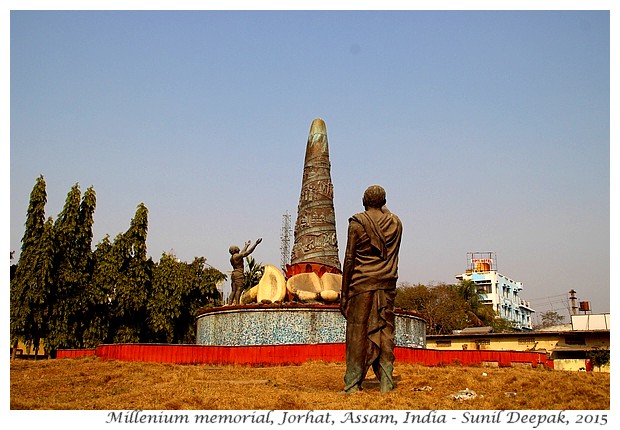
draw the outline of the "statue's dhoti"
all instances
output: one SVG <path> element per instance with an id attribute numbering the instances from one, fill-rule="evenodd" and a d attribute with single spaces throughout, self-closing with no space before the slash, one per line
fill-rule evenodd
<path id="1" fill-rule="evenodd" d="M 240 269 L 235 269 L 231 274 L 231 293 L 229 301 L 229 304 L 239 304 L 241 295 L 243 289 L 244 277 L 244 273 L 243 269 L 239 270 Z"/>
<path id="2" fill-rule="evenodd" d="M 382 393 L 394 388 L 393 378 L 394 348 L 394 300 L 396 293 L 395 289 L 364 292 L 350 297 L 348 304 L 348 314 L 346 330 L 346 355 L 347 369 L 344 379 L 346 392 L 354 391 L 360 388 L 370 366 L 379 380 Z"/>

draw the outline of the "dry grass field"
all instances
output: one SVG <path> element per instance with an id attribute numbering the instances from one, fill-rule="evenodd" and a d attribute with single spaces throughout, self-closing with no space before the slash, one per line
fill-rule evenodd
<path id="1" fill-rule="evenodd" d="M 257 367 L 186 365 L 109 361 L 90 358 L 31 361 L 17 360 L 10 363 L 10 409 L 15 410 L 301 410 L 520 410 L 608 410 L 610 406 L 610 375 L 605 373 L 564 372 L 526 367 L 505 368 L 448 366 L 436 367 L 395 363 L 397 387 L 393 392 L 381 395 L 377 382 L 369 375 L 362 392 L 351 395 L 340 394 L 345 366 L 341 363 L 310 362 L 299 366 Z M 477 397 L 465 400 L 454 400 L 451 395 L 466 388 L 475 392 Z"/>

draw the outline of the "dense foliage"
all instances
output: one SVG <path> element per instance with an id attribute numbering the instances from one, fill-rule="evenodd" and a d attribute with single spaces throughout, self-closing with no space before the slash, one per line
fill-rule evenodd
<path id="1" fill-rule="evenodd" d="M 587 356 L 591 361 L 592 365 L 597 367 L 600 371 L 601 367 L 610 364 L 610 350 L 606 348 L 595 347 L 587 352 Z"/>
<path id="2" fill-rule="evenodd" d="M 262 277 L 264 272 L 264 265 L 257 262 L 253 257 L 249 256 L 245 258 L 246 266 L 244 273 L 244 279 L 243 286 L 242 290 L 245 291 L 249 289 L 258 284 Z"/>
<path id="3" fill-rule="evenodd" d="M 92 348 L 101 343 L 118 342 L 145 342 L 194 343 L 194 319 L 198 309 L 221 304 L 220 295 L 216 287 L 226 279 L 226 275 L 207 265 L 205 257 L 196 257 L 192 263 L 181 262 L 172 254 L 163 254 L 157 263 L 147 256 L 148 209 L 143 204 L 139 205 L 127 231 L 118 235 L 112 242 L 108 235 L 92 250 L 92 230 L 96 199 L 92 186 L 83 195 L 76 183 L 69 192 L 64 206 L 56 220 L 45 218 L 46 184 L 42 175 L 37 180 L 31 193 L 19 262 L 11 269 L 10 316 L 11 341 L 14 346 L 19 339 L 37 352 L 43 341 L 46 352 L 53 356 L 61 348 Z"/>
<path id="4" fill-rule="evenodd" d="M 468 327 L 476 327 L 487 326 L 492 327 L 494 332 L 501 332 L 514 331 L 511 322 L 500 317 L 489 307 L 480 303 L 479 296 L 476 285 L 472 281 L 466 280 L 456 284 L 443 284 L 428 286 L 421 284 L 414 285 L 403 283 L 398 287 L 395 302 L 395 307 L 416 312 L 426 320 L 427 325 L 426 330 L 427 334 L 450 334 L 454 330 L 458 330 Z"/>

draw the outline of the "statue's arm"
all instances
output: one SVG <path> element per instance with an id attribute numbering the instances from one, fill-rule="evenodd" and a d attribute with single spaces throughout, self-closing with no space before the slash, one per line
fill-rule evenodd
<path id="1" fill-rule="evenodd" d="M 252 243 L 250 241 L 246 242 L 246 244 L 243 251 L 240 251 L 244 258 L 245 257 L 251 254 L 255 249 L 258 244 L 262 242 L 262 238 L 259 238 L 248 250 L 248 246 Z"/>
<path id="2" fill-rule="evenodd" d="M 249 241 L 247 241 L 244 246 L 244 247 L 240 252 L 240 254 L 244 254 L 246 253 L 251 242 Z"/>

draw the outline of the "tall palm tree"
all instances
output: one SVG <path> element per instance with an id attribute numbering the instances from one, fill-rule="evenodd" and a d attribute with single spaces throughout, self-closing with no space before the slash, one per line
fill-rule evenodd
<path id="1" fill-rule="evenodd" d="M 484 306 L 481 302 L 480 298 L 480 294 L 478 291 L 478 287 L 474 281 L 470 280 L 462 280 L 456 287 L 457 291 L 464 301 L 466 302 L 468 309 L 467 313 L 471 321 L 474 325 L 483 325 L 487 322 L 488 312 L 484 312 Z"/>

